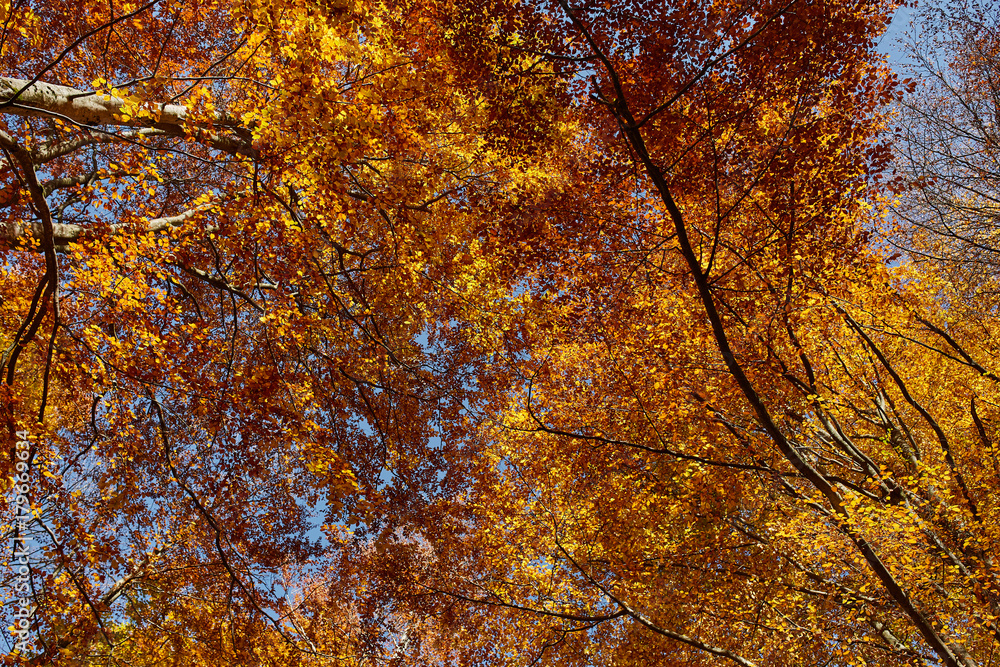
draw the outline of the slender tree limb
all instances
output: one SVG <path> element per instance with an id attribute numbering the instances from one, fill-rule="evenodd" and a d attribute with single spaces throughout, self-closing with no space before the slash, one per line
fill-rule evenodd
<path id="1" fill-rule="evenodd" d="M 32 222 L 25 222 L 20 224 L 9 224 L 0 229 L 0 242 L 11 248 L 31 247 L 31 240 L 44 238 L 44 225 Z M 180 226 L 197 215 L 212 208 L 216 203 L 209 202 L 186 210 L 173 216 L 150 219 L 140 231 L 146 233 L 155 233 Z M 86 226 L 74 224 L 51 223 L 53 242 L 56 250 L 64 250 L 71 244 L 78 242 L 87 236 L 91 229 Z M 133 228 L 132 224 L 118 223 L 109 226 L 111 234 L 120 233 Z"/>
<path id="2" fill-rule="evenodd" d="M 181 269 L 190 275 L 216 288 L 237 296 L 248 304 L 260 313 L 264 313 L 264 308 L 243 291 L 237 287 L 222 279 L 212 276 L 206 272 L 196 268 L 186 266 L 182 264 L 177 264 Z"/>
<path id="3" fill-rule="evenodd" d="M 976 370 L 983 376 L 995 381 L 1000 381 L 1000 377 L 985 368 L 980 364 L 945 330 L 935 325 L 928 320 L 916 314 L 916 319 L 933 332 L 945 340 L 954 349 L 960 354 L 967 364 Z"/>
<path id="4" fill-rule="evenodd" d="M 913 398 L 902 379 L 882 352 L 874 342 L 864 331 L 860 324 L 855 321 L 847 312 L 837 307 L 850 326 L 862 339 L 866 345 L 875 355 L 896 384 L 904 398 L 924 419 L 930 426 L 935 433 L 943 451 L 947 462 L 954 476 L 965 501 L 971 512 L 973 517 L 977 522 L 981 521 L 976 503 L 973 499 L 965 479 L 964 475 L 954 459 L 949 440 L 943 430 L 926 409 Z"/>
<path id="5" fill-rule="evenodd" d="M 51 212 L 48 206 L 42 185 L 39 182 L 30 154 L 5 132 L 0 131 L 0 146 L 17 162 L 30 194 L 32 206 L 39 220 L 38 233 L 41 249 L 45 256 L 45 272 L 30 309 L 28 315 L 11 346 L 7 360 L 6 384 L 12 385 L 17 361 L 21 352 L 37 333 L 48 311 L 48 303 L 56 298 L 59 278 Z M 49 351 L 49 363 L 51 360 L 51 345 Z M 53 327 L 53 340 L 57 329 Z M 46 398 L 42 398 L 43 411 Z"/>
<path id="6" fill-rule="evenodd" d="M 695 638 L 670 630 L 659 625 L 644 615 L 635 610 L 595 579 L 557 542 L 558 549 L 590 583 L 616 604 L 631 618 L 653 632 L 716 656 L 726 658 L 743 667 L 756 667 L 756 664 L 726 649 L 709 644 Z"/>
<path id="7" fill-rule="evenodd" d="M 86 131 L 80 136 L 68 140 L 44 144 L 31 152 L 33 161 L 37 167 L 87 146 L 119 142 L 134 142 L 147 138 L 159 136 L 168 136 L 166 131 L 154 128 L 144 128 L 140 129 L 117 133 Z"/>

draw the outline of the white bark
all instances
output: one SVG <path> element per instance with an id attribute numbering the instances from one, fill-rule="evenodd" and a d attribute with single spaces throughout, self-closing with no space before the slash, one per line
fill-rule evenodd
<path id="1" fill-rule="evenodd" d="M 20 90 L 25 89 L 17 97 L 13 106 L 4 108 L 4 113 L 19 115 L 45 115 L 59 114 L 85 125 L 144 126 L 150 124 L 148 119 L 133 118 L 126 121 L 121 120 L 125 101 L 119 98 L 80 90 L 69 87 L 41 82 L 36 82 L 28 86 L 30 81 L 0 76 L 0 104 L 6 103 Z M 157 107 L 158 117 L 157 122 L 172 125 L 183 125 L 189 116 L 187 108 L 177 104 L 162 104 Z M 225 115 L 216 113 L 213 121 L 216 125 L 233 126 L 237 124 Z"/>
<path id="2" fill-rule="evenodd" d="M 25 117 L 62 117 L 83 126 L 154 127 L 174 136 L 185 136 L 194 127 L 196 138 L 221 150 L 252 156 L 253 152 L 249 141 L 244 138 L 221 135 L 192 124 L 188 109 L 180 104 L 156 104 L 151 111 L 154 117 L 124 117 L 125 100 L 113 96 L 84 91 L 65 86 L 0 76 L 0 113 Z M 238 121 L 226 114 L 216 112 L 212 118 L 212 126 L 235 129 L 240 128 Z"/>
<path id="3" fill-rule="evenodd" d="M 23 246 L 31 238 L 42 238 L 42 227 L 40 223 L 34 222 L 23 222 L 19 223 L 0 223 L 0 244 L 10 248 Z M 180 226 L 195 215 L 210 208 L 214 204 L 208 203 L 185 211 L 174 216 L 150 219 L 146 224 L 144 232 L 153 233 Z M 84 225 L 67 224 L 53 223 L 53 244 L 59 249 L 78 241 L 87 229 Z M 111 225 L 111 233 L 116 233 L 129 228 L 125 224 Z"/>

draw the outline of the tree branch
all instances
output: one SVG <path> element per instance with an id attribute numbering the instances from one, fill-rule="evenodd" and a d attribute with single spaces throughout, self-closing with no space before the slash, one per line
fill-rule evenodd
<path id="1" fill-rule="evenodd" d="M 43 82 L 35 82 L 0 76 L 0 112 L 23 117 L 46 117 L 59 116 L 85 127 L 109 126 L 151 128 L 158 129 L 169 135 L 183 137 L 191 136 L 195 139 L 225 152 L 253 157 L 259 157 L 247 138 L 229 136 L 217 133 L 193 120 L 187 106 L 164 103 L 154 105 L 149 117 L 132 117 L 125 113 L 126 102 L 121 98 Z M 211 128 L 222 127 L 235 130 L 243 128 L 237 120 L 227 114 L 216 112 L 210 118 Z"/>

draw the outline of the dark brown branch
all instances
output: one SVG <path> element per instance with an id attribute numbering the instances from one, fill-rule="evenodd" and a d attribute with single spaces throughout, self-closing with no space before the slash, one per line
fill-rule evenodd
<path id="1" fill-rule="evenodd" d="M 743 667 L 757 667 L 754 663 L 726 649 L 711 645 L 692 637 L 666 629 L 632 608 L 595 579 L 557 542 L 560 551 L 587 580 L 630 617 L 637 622 L 653 632 L 716 656 L 726 658 Z"/>
<path id="2" fill-rule="evenodd" d="M 943 430 L 926 409 L 915 400 L 909 392 L 904 382 L 891 364 L 871 338 L 866 334 L 861 326 L 844 309 L 838 308 L 845 319 L 885 368 L 899 389 L 903 397 L 924 419 L 930 426 L 936 435 L 943 451 L 947 462 L 955 478 L 961 492 L 975 520 L 980 523 L 978 508 L 972 497 L 964 477 L 953 456 L 949 440 Z"/>
<path id="3" fill-rule="evenodd" d="M 658 193 L 674 225 L 680 249 L 695 282 L 704 311 L 709 320 L 717 346 L 729 371 L 756 415 L 758 421 L 784 456 L 826 499 L 841 518 L 840 528 L 855 544 L 872 570 L 896 602 L 911 620 L 934 651 L 948 667 L 968 667 L 968 663 L 957 656 L 934 628 L 924 614 L 916 607 L 868 542 L 851 524 L 851 516 L 840 494 L 816 469 L 800 456 L 776 424 L 734 353 L 718 311 L 708 278 L 700 265 L 688 235 L 685 220 L 672 195 L 665 177 L 652 158 L 626 99 L 618 73 L 596 43 L 588 30 L 570 9 L 566 0 L 558 0 L 568 17 L 584 36 L 605 68 L 615 90 L 616 98 L 609 108 Z"/>

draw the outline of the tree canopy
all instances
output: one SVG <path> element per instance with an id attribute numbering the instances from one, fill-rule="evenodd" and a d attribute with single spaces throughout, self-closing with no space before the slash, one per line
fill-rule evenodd
<path id="1" fill-rule="evenodd" d="M 990 665 L 1000 633 L 999 379 L 995 307 L 951 259 L 963 251 L 954 242 L 898 229 L 893 217 L 928 181 L 901 168 L 892 133 L 917 82 L 899 79 L 875 48 L 896 5 L 884 0 L 635 1 L 624 4 L 538 0 L 154 0 L 143 2 L 0 0 L 0 299 L 4 492 L 27 496 L 32 514 L 18 521 L 13 504 L 3 520 L 11 545 L 5 602 L 11 665 L 183 665 Z M 949 42 L 956 71 L 993 82 L 997 32 L 980 31 L 981 40 Z M 17 635 L 18 601 L 31 603 L 30 630 Z M 981 287 L 996 276 L 991 260 L 976 264 Z M 985 221 L 992 209 L 952 188 Z"/>

